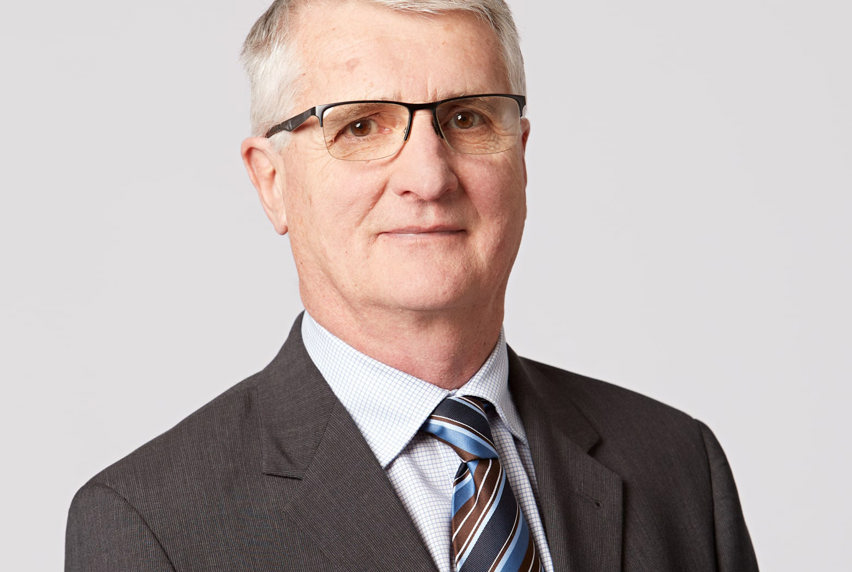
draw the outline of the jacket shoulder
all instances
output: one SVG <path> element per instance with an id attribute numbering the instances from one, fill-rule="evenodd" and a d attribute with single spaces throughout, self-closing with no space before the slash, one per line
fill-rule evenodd
<path id="1" fill-rule="evenodd" d="M 691 437 L 700 440 L 700 427 L 693 417 L 678 409 L 653 398 L 621 386 L 576 373 L 526 358 L 518 357 L 519 362 L 527 377 L 540 393 L 556 398 L 568 399 L 588 417 L 604 435 L 612 432 L 608 428 L 626 430 L 640 426 L 646 431 L 667 430 L 678 427 L 689 432 Z"/>
<path id="2" fill-rule="evenodd" d="M 256 374 L 232 387 L 180 421 L 173 427 L 144 444 L 95 475 L 87 484 L 110 487 L 125 498 L 132 499 L 139 494 L 165 493 L 179 486 L 184 487 L 194 481 L 203 480 L 202 475 L 220 475 L 236 469 L 244 470 L 246 464 L 256 463 L 259 456 L 254 450 L 258 445 L 255 425 L 252 421 L 255 414 L 256 402 L 253 395 L 261 374 Z"/>

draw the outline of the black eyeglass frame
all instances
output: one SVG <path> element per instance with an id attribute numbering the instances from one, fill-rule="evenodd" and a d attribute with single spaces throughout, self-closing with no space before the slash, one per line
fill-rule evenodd
<path id="1" fill-rule="evenodd" d="M 400 105 L 406 108 L 409 112 L 408 124 L 405 129 L 403 141 L 407 141 L 411 128 L 414 112 L 421 110 L 431 110 L 433 120 L 433 127 L 438 135 L 444 139 L 437 116 L 437 108 L 446 103 L 458 100 L 488 97 L 503 97 L 513 99 L 519 106 L 519 117 L 523 118 L 526 105 L 526 99 L 524 95 L 497 93 L 488 93 L 459 96 L 428 103 L 410 103 L 387 100 L 353 100 L 320 105 L 315 106 L 280 123 L 273 126 L 266 133 L 264 137 L 268 138 L 282 131 L 293 132 L 312 116 L 317 117 L 321 128 L 323 124 L 323 115 L 326 110 L 340 105 L 353 104 L 361 104 L 384 103 Z"/>

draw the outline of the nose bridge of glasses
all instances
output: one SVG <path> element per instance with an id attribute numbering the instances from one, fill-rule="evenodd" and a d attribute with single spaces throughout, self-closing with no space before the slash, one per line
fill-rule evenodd
<path id="1" fill-rule="evenodd" d="M 438 102 L 433 102 L 435 103 L 403 104 L 407 109 L 409 114 L 408 121 L 403 140 L 407 141 L 410 134 L 415 116 L 418 111 L 428 111 L 431 116 L 431 124 L 434 131 L 439 138 L 445 139 L 444 135 L 441 129 L 437 113 Z"/>

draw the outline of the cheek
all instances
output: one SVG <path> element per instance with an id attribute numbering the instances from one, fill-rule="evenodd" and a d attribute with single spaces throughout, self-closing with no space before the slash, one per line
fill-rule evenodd
<path id="1" fill-rule="evenodd" d="M 323 211 L 329 204 L 328 196 L 331 186 L 327 176 L 329 168 L 328 159 L 320 151 L 306 152 L 294 144 L 294 148 L 287 156 L 285 170 L 285 205 L 291 226 L 300 226 L 313 227 L 319 225 L 326 215 Z"/>
<path id="2" fill-rule="evenodd" d="M 522 161 L 508 160 L 500 164 L 490 164 L 487 168 L 472 170 L 466 178 L 469 183 L 466 187 L 482 224 L 489 227 L 489 232 L 497 234 L 496 240 L 514 241 L 518 240 L 517 234 L 522 231 L 526 214 L 525 180 Z"/>
<path id="3" fill-rule="evenodd" d="M 353 173 L 349 164 L 331 158 L 313 165 L 306 165 L 294 171 L 288 183 L 289 194 L 286 199 L 292 238 L 303 244 L 311 244 L 313 252 L 327 259 L 345 257 L 358 248 L 369 228 L 369 218 L 380 195 L 381 182 L 367 172 Z"/>

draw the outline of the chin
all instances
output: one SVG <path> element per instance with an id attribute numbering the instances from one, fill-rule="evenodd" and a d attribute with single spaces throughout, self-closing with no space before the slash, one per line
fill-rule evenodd
<path id="1" fill-rule="evenodd" d="M 390 291 L 385 292 L 385 299 L 390 305 L 402 311 L 409 311 L 431 313 L 451 310 L 455 310 L 464 305 L 466 300 L 473 298 L 472 293 L 478 291 L 465 276 L 458 280 L 447 280 L 447 275 L 443 276 L 434 276 L 434 281 L 421 279 L 413 282 L 404 280 L 388 283 L 398 285 Z"/>

